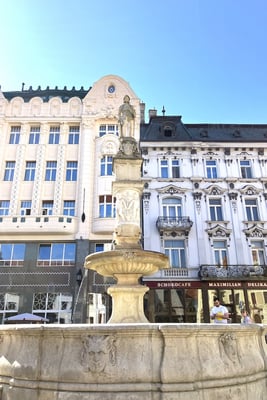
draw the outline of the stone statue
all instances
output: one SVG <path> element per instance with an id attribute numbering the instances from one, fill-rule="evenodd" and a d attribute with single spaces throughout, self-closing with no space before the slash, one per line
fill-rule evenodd
<path id="1" fill-rule="evenodd" d="M 127 95 L 125 95 L 123 100 L 124 102 L 119 108 L 119 120 L 121 131 L 121 136 L 124 137 L 129 137 L 134 136 L 134 120 L 136 115 L 135 111 L 133 107 L 130 103 L 130 97 Z"/>

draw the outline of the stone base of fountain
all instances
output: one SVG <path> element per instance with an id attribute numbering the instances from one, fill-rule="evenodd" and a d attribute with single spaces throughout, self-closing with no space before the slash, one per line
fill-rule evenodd
<path id="1" fill-rule="evenodd" d="M 267 326 L 253 324 L 245 326 L 232 324 L 227 325 L 209 324 L 126 324 L 84 325 L 1 325 L 0 330 L 0 400 L 195 400 L 266 400 L 267 386 L 267 345 L 265 339 L 267 332 Z"/>

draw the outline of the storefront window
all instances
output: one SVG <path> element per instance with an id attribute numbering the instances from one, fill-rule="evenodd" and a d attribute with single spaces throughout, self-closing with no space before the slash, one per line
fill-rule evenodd
<path id="1" fill-rule="evenodd" d="M 177 323 L 196 323 L 203 322 L 203 314 L 201 290 L 192 288 L 193 289 L 160 289 L 150 290 L 147 296 L 145 304 L 146 304 L 146 315 L 150 322 L 161 322 L 166 323 L 170 322 Z"/>

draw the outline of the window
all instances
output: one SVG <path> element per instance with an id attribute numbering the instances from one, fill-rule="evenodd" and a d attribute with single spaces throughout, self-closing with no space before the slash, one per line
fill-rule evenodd
<path id="1" fill-rule="evenodd" d="M 185 245 L 184 240 L 165 240 L 164 242 L 164 246 L 165 254 L 169 257 L 170 263 L 171 268 L 186 268 L 185 249 Z"/>
<path id="2" fill-rule="evenodd" d="M 22 266 L 23 264 L 24 257 L 25 251 L 25 244 L 19 243 L 21 244 L 4 243 L 0 243 L 0 266 Z"/>
<path id="3" fill-rule="evenodd" d="M 95 252 L 100 252 L 104 251 L 104 244 L 102 243 L 98 243 L 96 244 L 95 245 Z"/>
<path id="4" fill-rule="evenodd" d="M 55 181 L 56 179 L 57 165 L 57 161 L 47 161 L 46 163 L 46 167 L 45 180 L 48 181 Z"/>
<path id="5" fill-rule="evenodd" d="M 247 220 L 250 221 L 258 221 L 259 219 L 258 208 L 257 204 L 257 200 L 255 199 L 245 199 L 245 205 Z"/>
<path id="6" fill-rule="evenodd" d="M 31 213 L 31 201 L 21 201 L 20 214 L 20 215 L 24 216 L 26 215 L 30 215 Z"/>
<path id="7" fill-rule="evenodd" d="M 75 214 L 75 201 L 64 201 L 64 203 L 63 214 L 69 216 L 74 216 Z"/>
<path id="8" fill-rule="evenodd" d="M 166 198 L 162 200 L 163 208 L 163 216 L 166 217 L 174 217 L 174 218 L 183 216 L 182 215 L 182 204 L 181 199 L 175 198 Z"/>
<path id="9" fill-rule="evenodd" d="M 215 264 L 219 266 L 227 266 L 228 262 L 227 261 L 227 251 L 226 242 L 224 241 L 214 241 L 213 245 L 214 251 Z"/>
<path id="10" fill-rule="evenodd" d="M 68 144 L 79 144 L 79 130 L 80 130 L 79 126 L 71 126 L 70 128 L 69 126 L 69 131 Z"/>
<path id="11" fill-rule="evenodd" d="M 217 170 L 216 161 L 210 160 L 206 160 L 206 174 L 207 178 L 212 179 L 217 178 Z"/>
<path id="12" fill-rule="evenodd" d="M 19 144 L 20 138 L 20 133 L 21 127 L 19 126 L 13 126 L 12 125 L 11 130 L 9 141 L 9 144 Z"/>
<path id="13" fill-rule="evenodd" d="M 66 181 L 77 181 L 77 171 L 78 165 L 77 161 L 69 161 L 67 162 L 66 177 Z"/>
<path id="14" fill-rule="evenodd" d="M 169 177 L 168 168 L 168 161 L 166 160 L 160 160 L 160 174 L 161 178 L 167 178 Z"/>
<path id="15" fill-rule="evenodd" d="M 222 210 L 221 199 L 209 199 L 210 218 L 213 221 L 222 221 L 223 219 Z"/>
<path id="16" fill-rule="evenodd" d="M 107 175 L 111 176 L 112 174 L 112 169 L 113 157 L 111 156 L 105 156 L 101 158 L 101 176 L 107 176 Z"/>
<path id="17" fill-rule="evenodd" d="M 54 127 L 50 127 L 49 142 L 49 144 L 59 144 L 60 128 L 59 126 L 52 126 Z"/>
<path id="18" fill-rule="evenodd" d="M 76 247 L 75 243 L 54 243 L 52 244 L 40 244 L 39 251 L 38 261 L 46 261 L 47 263 L 38 263 L 38 265 L 73 265 L 75 261 L 75 255 Z"/>
<path id="19" fill-rule="evenodd" d="M 15 161 L 6 161 L 5 171 L 4 176 L 4 181 L 13 181 L 14 177 L 15 165 Z"/>
<path id="20" fill-rule="evenodd" d="M 11 293 L 0 293 L 0 324 L 4 323 L 4 319 L 9 317 L 18 313 L 19 305 L 19 295 Z"/>
<path id="21" fill-rule="evenodd" d="M 114 134 L 118 136 L 119 134 L 118 124 L 109 125 L 111 124 L 107 125 L 100 125 L 99 130 L 99 136 L 101 137 L 107 134 Z"/>
<path id="22" fill-rule="evenodd" d="M 43 201 L 42 204 L 42 215 L 53 215 L 53 201 Z"/>
<path id="23" fill-rule="evenodd" d="M 25 175 L 24 180 L 27 181 L 33 181 L 35 177 L 36 163 L 35 161 L 27 161 L 26 164 Z"/>
<path id="24" fill-rule="evenodd" d="M 110 218 L 115 217 L 116 213 L 115 205 L 116 199 L 114 198 L 113 200 L 112 195 L 105 195 L 103 196 L 99 196 L 99 217 L 102 218 Z"/>
<path id="25" fill-rule="evenodd" d="M 29 144 L 39 144 L 40 136 L 40 126 L 34 126 L 36 127 L 31 127 L 30 129 Z"/>
<path id="26" fill-rule="evenodd" d="M 180 176 L 180 169 L 179 160 L 175 159 L 161 159 L 160 162 L 160 177 L 163 178 L 179 178 Z"/>
<path id="27" fill-rule="evenodd" d="M 68 294 L 58 293 L 51 293 L 34 293 L 33 298 L 33 305 L 32 310 L 33 314 L 49 319 L 49 323 L 71 323 L 72 303 L 72 295 Z"/>
<path id="28" fill-rule="evenodd" d="M 253 265 L 265 265 L 265 260 L 264 245 L 263 241 L 252 241 L 251 243 L 252 255 Z"/>
<path id="29" fill-rule="evenodd" d="M 249 160 L 242 160 L 244 161 L 240 161 L 241 177 L 245 179 L 253 178 L 252 177 L 252 173 L 251 164 Z"/>
<path id="30" fill-rule="evenodd" d="M 6 200 L 2 200 L 2 202 L 0 199 L 0 215 L 8 215 L 9 213 L 9 211 L 10 201 Z"/>

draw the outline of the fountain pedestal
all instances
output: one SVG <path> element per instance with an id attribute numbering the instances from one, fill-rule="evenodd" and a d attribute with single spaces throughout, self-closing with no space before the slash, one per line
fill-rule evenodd
<path id="1" fill-rule="evenodd" d="M 109 287 L 108 292 L 112 298 L 112 314 L 108 323 L 141 323 L 148 322 L 144 314 L 143 300 L 144 294 L 150 289 L 140 284 L 139 281 L 142 276 L 151 275 L 161 269 L 168 268 L 169 264 L 168 257 L 161 253 L 149 251 L 145 251 L 141 249 L 124 249 L 122 250 L 115 250 L 97 253 L 92 254 L 86 257 L 85 263 L 85 267 L 92 269 L 104 276 L 112 277 L 118 281 L 116 285 Z"/>

